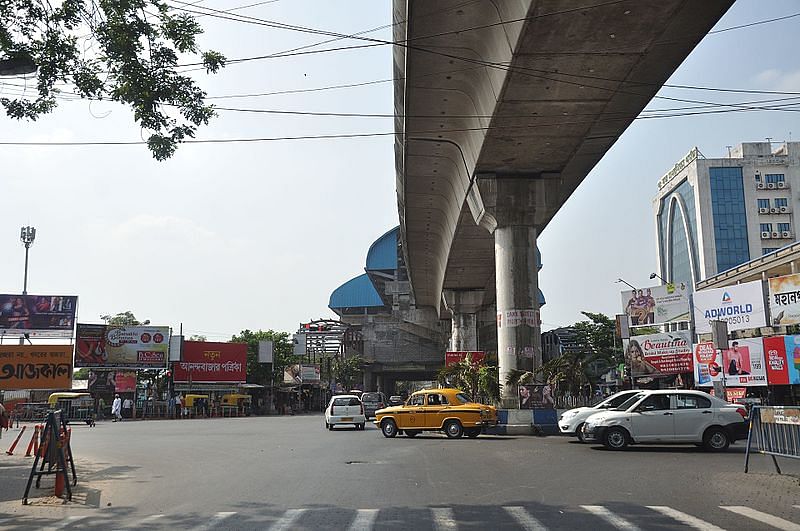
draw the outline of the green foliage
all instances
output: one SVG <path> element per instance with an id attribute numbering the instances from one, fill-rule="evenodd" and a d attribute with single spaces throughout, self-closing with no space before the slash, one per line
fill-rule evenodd
<path id="1" fill-rule="evenodd" d="M 73 373 L 73 379 L 76 380 L 88 380 L 89 376 L 89 373 L 91 369 L 85 367 L 77 370 Z"/>
<path id="2" fill-rule="evenodd" d="M 108 325 L 135 326 L 142 324 L 130 310 L 112 315 L 109 314 L 105 315 L 101 315 L 101 319 Z M 145 322 L 149 325 L 149 320 Z"/>
<path id="3" fill-rule="evenodd" d="M 345 358 L 339 357 L 331 358 L 331 376 L 347 390 L 353 389 L 357 384 L 363 382 L 363 370 L 364 360 L 359 356 L 352 356 Z"/>
<path id="4" fill-rule="evenodd" d="M 498 372 L 498 368 L 494 366 L 475 363 L 468 357 L 463 360 L 452 364 L 448 367 L 444 367 L 437 373 L 437 380 L 440 385 L 460 389 L 476 402 L 485 401 L 497 402 L 500 398 L 500 386 Z"/>
<path id="5" fill-rule="evenodd" d="M 194 341 L 203 342 L 207 341 L 207 337 L 203 335 L 193 334 L 186 339 L 189 341 Z"/>
<path id="6" fill-rule="evenodd" d="M 60 3 L 29 0 L 1 0 L 0 5 L 0 59 L 24 59 L 38 66 L 36 99 L 0 97 L 0 102 L 11 118 L 34 120 L 55 108 L 60 90 L 57 83 L 73 84 L 75 93 L 84 98 L 109 99 L 131 106 L 138 124 L 151 133 L 146 141 L 155 159 L 164 160 L 172 156 L 181 141 L 193 137 L 198 126 L 206 125 L 214 113 L 213 108 L 205 103 L 205 94 L 190 77 L 178 72 L 179 56 L 200 55 L 202 65 L 208 73 L 215 73 L 226 64 L 225 56 L 215 51 L 199 51 L 196 40 L 202 29 L 195 19 L 184 13 L 176 14 L 162 0 L 64 0 Z"/>
<path id="7" fill-rule="evenodd" d="M 262 331 L 251 331 L 246 329 L 231 338 L 231 342 L 242 343 L 247 343 L 247 382 L 268 385 L 271 380 L 276 386 L 282 383 L 284 370 L 286 366 L 300 362 L 300 357 L 293 355 L 293 345 L 288 332 L 277 332 L 272 330 Z M 274 356 L 274 362 L 271 367 L 267 364 L 258 363 L 258 343 L 264 340 L 269 340 L 273 342 Z"/>

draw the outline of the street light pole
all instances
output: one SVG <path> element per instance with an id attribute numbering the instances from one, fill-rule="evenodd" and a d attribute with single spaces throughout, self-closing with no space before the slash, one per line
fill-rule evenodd
<path id="1" fill-rule="evenodd" d="M 21 227 L 20 239 L 24 245 L 25 249 L 24 281 L 23 290 L 23 295 L 27 295 L 28 264 L 29 252 L 29 247 L 33 244 L 36 234 L 36 228 L 29 226 Z"/>
<path id="2" fill-rule="evenodd" d="M 649 278 L 652 279 L 650 280 L 657 278 L 661 280 L 664 284 L 669 284 L 663 277 L 654 272 L 652 272 Z"/>
<path id="3" fill-rule="evenodd" d="M 635 291 L 637 290 L 637 288 L 631 284 L 624 280 L 620 278 L 619 278 L 614 282 L 617 283 L 623 283 L 628 286 Z"/>

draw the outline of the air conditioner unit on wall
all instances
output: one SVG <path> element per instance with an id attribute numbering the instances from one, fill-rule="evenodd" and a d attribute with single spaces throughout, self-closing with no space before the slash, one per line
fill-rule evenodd
<path id="1" fill-rule="evenodd" d="M 761 214 L 765 214 L 768 213 L 769 209 L 765 207 L 760 207 L 759 209 L 759 213 Z"/>
<path id="2" fill-rule="evenodd" d="M 761 238 L 764 239 L 768 239 L 771 237 L 770 232 L 761 232 Z"/>
<path id="3" fill-rule="evenodd" d="M 778 238 L 780 237 L 780 233 L 776 231 L 771 233 L 773 235 L 770 237 L 774 238 Z"/>
<path id="4" fill-rule="evenodd" d="M 773 207 L 769 209 L 770 213 L 774 213 L 772 214 L 778 213 L 778 209 Z"/>
<path id="5" fill-rule="evenodd" d="M 782 237 L 785 238 L 791 238 L 791 232 L 789 231 L 782 231 Z"/>
<path id="6" fill-rule="evenodd" d="M 768 183 L 767 186 L 768 189 L 775 189 L 775 183 Z"/>
<path id="7" fill-rule="evenodd" d="M 784 206 L 780 207 L 780 212 L 783 213 L 787 213 L 789 211 L 788 207 Z"/>
<path id="8" fill-rule="evenodd" d="M 757 189 L 764 189 L 764 183 L 760 182 L 758 182 L 756 186 L 757 186 Z"/>
<path id="9" fill-rule="evenodd" d="M 786 187 L 786 183 L 782 181 L 781 181 L 777 183 L 777 188 L 781 188 L 781 189 Z"/>

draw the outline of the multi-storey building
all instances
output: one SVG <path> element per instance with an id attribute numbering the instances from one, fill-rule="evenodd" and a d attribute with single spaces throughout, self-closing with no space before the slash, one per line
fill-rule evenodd
<path id="1" fill-rule="evenodd" d="M 741 143 L 731 150 L 727 158 L 705 158 L 696 147 L 658 181 L 659 192 L 654 201 L 656 225 L 658 263 L 661 277 L 670 282 L 684 281 L 693 284 L 797 241 L 795 214 L 800 208 L 800 142 L 786 142 L 773 151 L 771 142 Z"/>

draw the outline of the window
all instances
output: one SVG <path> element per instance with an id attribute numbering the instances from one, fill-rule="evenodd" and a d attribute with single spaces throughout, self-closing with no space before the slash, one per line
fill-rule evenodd
<path id="1" fill-rule="evenodd" d="M 755 175 L 755 181 L 757 182 L 761 182 L 761 175 L 757 173 Z"/>
<path id="2" fill-rule="evenodd" d="M 775 184 L 779 182 L 785 182 L 785 175 L 783 174 L 767 174 L 766 173 L 765 178 L 766 183 L 771 183 Z"/>
<path id="3" fill-rule="evenodd" d="M 655 395 L 652 395 L 645 399 L 642 403 L 637 409 L 641 411 L 648 410 L 666 410 L 670 409 L 670 402 L 669 395 L 663 394 L 659 394 Z M 654 406 L 651 408 L 647 407 L 649 406 Z"/>
<path id="4" fill-rule="evenodd" d="M 770 208 L 770 203 L 769 199 L 758 199 L 758 207 L 761 208 Z"/>
<path id="5" fill-rule="evenodd" d="M 787 207 L 788 205 L 788 198 L 776 198 L 774 201 L 775 207 Z"/>
<path id="6" fill-rule="evenodd" d="M 761 222 L 760 227 L 761 232 L 772 232 L 772 223 L 762 223 Z"/>
<path id="7" fill-rule="evenodd" d="M 411 397 L 409 401 L 409 405 L 414 406 L 423 406 L 424 404 L 424 394 L 418 394 L 420 395 L 415 395 Z"/>
<path id="8" fill-rule="evenodd" d="M 764 255 L 769 254 L 778 250 L 778 248 L 763 248 L 762 251 L 762 255 Z"/>
<path id="9" fill-rule="evenodd" d="M 716 253 L 717 272 L 721 272 L 737 266 L 750 260 L 749 247 L 747 231 L 747 204 L 745 200 L 742 167 L 709 167 L 709 175 Z"/>
<path id="10" fill-rule="evenodd" d="M 444 395 L 436 394 L 428 394 L 428 405 L 433 406 L 448 405 L 447 399 Z"/>
<path id="11" fill-rule="evenodd" d="M 777 225 L 778 229 L 777 229 L 779 232 L 790 231 L 790 223 L 778 223 Z"/>
<path id="12" fill-rule="evenodd" d="M 695 395 L 678 394 L 676 397 L 676 403 L 677 409 L 696 409 L 711 408 L 711 400 L 704 397 Z"/>

